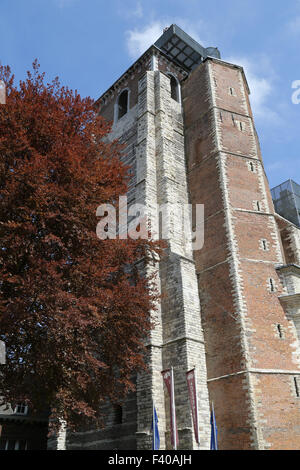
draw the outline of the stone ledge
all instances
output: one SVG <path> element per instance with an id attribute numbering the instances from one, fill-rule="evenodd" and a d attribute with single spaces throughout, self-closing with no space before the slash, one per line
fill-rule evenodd
<path id="1" fill-rule="evenodd" d="M 280 301 L 285 307 L 288 306 L 300 306 L 300 293 L 295 293 L 297 294 L 292 294 L 280 296 L 278 297 Z"/>
<path id="2" fill-rule="evenodd" d="M 284 265 L 278 266 L 277 265 L 276 270 L 283 272 L 291 272 L 296 274 L 300 274 L 300 266 L 296 264 L 286 264 L 288 265 Z"/>

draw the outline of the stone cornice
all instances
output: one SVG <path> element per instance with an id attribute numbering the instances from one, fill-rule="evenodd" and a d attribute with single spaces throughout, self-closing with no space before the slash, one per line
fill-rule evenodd
<path id="1" fill-rule="evenodd" d="M 134 73 L 140 69 L 142 65 L 154 55 L 159 57 L 159 55 L 172 64 L 177 71 L 187 76 L 189 72 L 185 68 L 178 64 L 177 64 L 175 60 L 170 59 L 170 57 L 153 44 L 143 53 L 141 57 L 134 62 L 113 84 L 110 88 L 103 93 L 95 102 L 95 106 L 99 105 L 102 100 L 107 98 L 111 95 L 117 90 L 121 88 L 123 83 Z"/>
<path id="2" fill-rule="evenodd" d="M 285 272 L 291 273 L 298 274 L 300 275 L 300 266 L 296 264 L 286 264 L 288 265 L 277 266 L 276 269 L 277 270 L 284 273 Z"/>
<path id="3" fill-rule="evenodd" d="M 279 297 L 280 302 L 286 307 L 299 307 L 300 305 L 300 293 L 294 293 L 296 294 L 292 294 L 280 296 Z"/>

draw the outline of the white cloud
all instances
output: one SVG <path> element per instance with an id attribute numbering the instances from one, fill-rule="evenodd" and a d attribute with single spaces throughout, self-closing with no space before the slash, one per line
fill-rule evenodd
<path id="1" fill-rule="evenodd" d="M 158 22 L 154 22 L 140 30 L 136 29 L 127 31 L 126 34 L 127 38 L 127 46 L 129 54 L 131 58 L 136 58 L 144 52 L 161 36 L 163 29 L 162 23 Z"/>
<path id="2" fill-rule="evenodd" d="M 287 24 L 289 32 L 295 35 L 299 34 L 300 32 L 300 16 L 297 16 Z"/>
<path id="3" fill-rule="evenodd" d="M 163 29 L 170 26 L 172 24 L 176 24 L 179 26 L 194 39 L 203 45 L 203 41 L 199 37 L 198 32 L 199 28 L 203 30 L 203 25 L 201 20 L 194 24 L 184 19 L 174 18 L 165 18 L 167 19 L 152 22 L 142 28 L 135 28 L 135 29 L 126 31 L 126 43 L 129 54 L 131 58 L 135 59 L 148 49 L 163 33 Z"/>
<path id="4" fill-rule="evenodd" d="M 278 113 L 270 104 L 273 91 L 273 74 L 271 70 L 267 71 L 269 64 L 262 60 L 257 59 L 253 62 L 249 58 L 239 57 L 231 57 L 228 59 L 224 59 L 231 63 L 233 63 L 242 66 L 244 69 L 251 93 L 250 98 L 252 108 L 255 118 L 271 122 L 272 124 L 279 123 L 281 119 Z"/>
<path id="5" fill-rule="evenodd" d="M 264 120 L 274 124 L 280 123 L 281 119 L 279 114 L 270 102 L 273 91 L 273 84 L 274 74 L 267 58 L 263 57 L 257 58 L 254 61 L 247 57 L 231 57 L 223 59 L 229 62 L 240 65 L 244 68 L 250 89 L 251 93 L 250 98 L 253 111 L 255 118 Z M 192 23 L 184 19 L 172 18 L 167 18 L 162 20 L 152 22 L 142 28 L 135 28 L 126 32 L 126 43 L 129 54 L 132 59 L 136 59 L 152 45 L 162 34 L 164 28 L 169 26 L 174 23 L 181 27 L 186 33 L 205 47 L 209 45 L 202 41 L 199 37 L 198 30 L 202 34 L 206 34 L 206 27 L 201 20 L 195 23 Z"/>
<path id="6" fill-rule="evenodd" d="M 141 4 L 142 3 L 138 1 L 134 10 L 131 11 L 131 16 L 138 18 L 142 18 L 143 16 L 143 9 Z"/>
<path id="7" fill-rule="evenodd" d="M 122 19 L 129 20 L 136 19 L 140 19 L 144 16 L 143 8 L 141 3 L 142 2 L 138 0 L 133 8 L 129 7 L 128 3 L 120 2 L 119 6 L 117 9 L 117 13 Z"/>

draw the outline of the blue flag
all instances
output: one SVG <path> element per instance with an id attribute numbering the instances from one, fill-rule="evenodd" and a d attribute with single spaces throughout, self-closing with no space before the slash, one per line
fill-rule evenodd
<path id="1" fill-rule="evenodd" d="M 151 429 L 153 431 L 152 444 L 152 450 L 159 450 L 160 446 L 160 440 L 158 426 L 158 419 L 155 407 L 153 405 L 153 413 Z"/>
<path id="2" fill-rule="evenodd" d="M 210 450 L 218 450 L 218 439 L 217 441 L 218 432 L 215 417 L 214 408 L 212 404 L 211 415 L 211 420 L 210 418 L 211 426 L 211 439 Z"/>

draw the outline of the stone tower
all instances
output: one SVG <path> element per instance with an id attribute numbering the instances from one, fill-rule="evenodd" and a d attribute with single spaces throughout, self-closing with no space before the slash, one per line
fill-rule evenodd
<path id="1" fill-rule="evenodd" d="M 161 449 L 170 449 L 169 400 L 160 371 L 174 366 L 176 412 L 179 435 L 179 449 L 198 449 L 194 436 L 185 373 L 195 366 L 197 375 L 200 439 L 200 449 L 209 449 L 210 430 L 209 419 L 209 403 L 213 400 L 218 428 L 220 449 L 300 449 L 300 351 L 299 347 L 300 285 L 300 229 L 275 213 L 263 164 L 249 100 L 249 89 L 242 67 L 222 61 L 216 48 L 204 48 L 173 24 L 98 100 L 100 113 L 113 123 L 111 138 L 118 138 L 125 144 L 124 161 L 131 165 L 133 175 L 128 194 L 128 204 L 141 203 L 152 209 L 155 205 L 180 203 L 205 204 L 204 247 L 193 252 L 188 233 L 181 233 L 175 221 L 170 227 L 171 234 L 165 256 L 158 266 L 157 282 L 163 296 L 156 320 L 157 325 L 147 342 L 150 373 L 137 376 L 136 393 L 132 394 L 121 409 L 107 409 L 107 427 L 102 431 L 92 430 L 67 436 L 66 446 L 70 449 L 151 449 L 152 400 L 158 412 Z"/>

